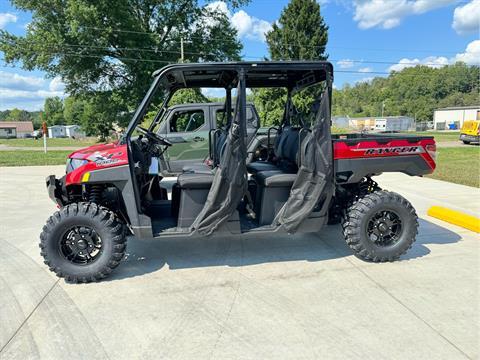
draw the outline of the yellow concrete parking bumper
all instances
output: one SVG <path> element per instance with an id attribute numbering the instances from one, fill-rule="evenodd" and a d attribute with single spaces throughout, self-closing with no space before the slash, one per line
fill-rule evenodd
<path id="1" fill-rule="evenodd" d="M 480 218 L 454 210 L 439 206 L 432 206 L 427 213 L 428 215 L 449 223 L 468 229 L 475 232 L 480 233 Z"/>

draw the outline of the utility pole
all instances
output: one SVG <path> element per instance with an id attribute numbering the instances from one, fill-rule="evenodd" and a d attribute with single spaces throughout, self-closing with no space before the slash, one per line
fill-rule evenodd
<path id="1" fill-rule="evenodd" d="M 384 117 L 384 113 L 385 103 L 383 100 L 382 103 L 381 117 Z"/>
<path id="2" fill-rule="evenodd" d="M 183 63 L 184 61 L 184 50 L 183 35 L 180 40 L 180 49 L 181 57 L 180 62 Z"/>
<path id="3" fill-rule="evenodd" d="M 44 152 L 46 155 L 47 151 L 47 133 L 48 131 L 47 124 L 44 118 L 43 113 L 42 111 L 40 114 L 41 121 L 42 119 L 42 131 L 44 148 Z"/>

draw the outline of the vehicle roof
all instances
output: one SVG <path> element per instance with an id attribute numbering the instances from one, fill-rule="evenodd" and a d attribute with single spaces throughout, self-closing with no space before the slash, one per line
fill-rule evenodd
<path id="1" fill-rule="evenodd" d="M 216 107 L 224 107 L 226 103 L 222 102 L 207 102 L 203 103 L 190 103 L 178 104 L 167 107 L 170 109 L 182 108 L 191 107 L 201 107 L 205 106 Z M 251 102 L 247 102 L 246 105 L 249 106 L 253 106 L 255 105 Z M 232 108 L 234 107 L 232 104 Z"/>
<path id="2" fill-rule="evenodd" d="M 292 89 L 300 89 L 325 80 L 328 78 L 333 82 L 333 66 L 330 62 L 324 61 L 267 61 L 253 62 L 227 62 L 205 63 L 184 63 L 168 65 L 161 69 L 156 71 L 153 75 L 162 77 L 163 86 L 171 89 L 186 88 L 198 88 L 236 86 L 237 77 L 238 71 L 244 71 L 246 76 L 246 87 L 252 88 L 265 87 L 284 87 Z"/>

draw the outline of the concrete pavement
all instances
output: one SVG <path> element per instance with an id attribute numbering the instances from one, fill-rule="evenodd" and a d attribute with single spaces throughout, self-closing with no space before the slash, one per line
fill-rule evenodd
<path id="1" fill-rule="evenodd" d="M 108 280 L 96 284 L 72 285 L 59 280 L 43 265 L 38 246 L 38 235 L 46 219 L 55 209 L 44 189 L 44 177 L 51 173 L 62 174 L 64 167 L 48 167 L 0 168 L 0 359 L 51 358 L 87 358 L 246 359 L 275 358 L 316 359 L 320 358 L 475 359 L 479 357 L 479 308 L 480 240 L 478 234 L 426 217 L 426 210 L 431 205 L 449 206 L 476 214 L 480 212 L 480 190 L 430 179 L 412 178 L 399 174 L 383 175 L 377 179 L 382 187 L 400 193 L 412 202 L 421 218 L 420 234 L 412 250 L 399 262 L 383 264 L 366 263 L 352 256 L 341 235 L 338 226 L 328 227 L 320 234 L 268 237 L 231 238 L 192 240 L 128 241 L 127 258 Z"/>

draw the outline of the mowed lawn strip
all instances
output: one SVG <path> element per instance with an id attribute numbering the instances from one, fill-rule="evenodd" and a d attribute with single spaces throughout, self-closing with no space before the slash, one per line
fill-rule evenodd
<path id="1" fill-rule="evenodd" d="M 418 132 L 409 132 L 394 134 L 392 135 L 399 135 L 403 134 L 413 136 L 433 136 L 436 142 L 444 142 L 459 141 L 459 147 L 463 145 L 459 140 L 460 135 L 460 131 L 420 131 Z"/>
<path id="2" fill-rule="evenodd" d="M 46 155 L 43 151 L 28 151 L 19 150 L 15 151 L 0 151 L 0 166 L 33 166 L 52 165 L 56 165 L 65 164 L 67 157 L 72 151 L 52 150 L 48 151 Z"/>
<path id="3" fill-rule="evenodd" d="M 63 147 L 67 146 L 76 147 L 80 148 L 96 144 L 98 139 L 94 138 L 75 139 L 67 138 L 47 138 L 47 147 Z M 28 139 L 0 139 L 0 144 L 13 147 L 43 147 L 43 138 L 37 140 L 30 138 Z"/>
<path id="4" fill-rule="evenodd" d="M 471 146 L 454 147 L 450 148 L 437 148 L 437 157 L 436 161 L 437 165 L 436 169 L 433 174 L 428 176 L 432 178 L 479 188 L 480 186 L 480 146 L 469 145 Z"/>

